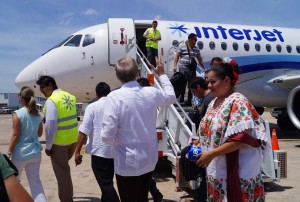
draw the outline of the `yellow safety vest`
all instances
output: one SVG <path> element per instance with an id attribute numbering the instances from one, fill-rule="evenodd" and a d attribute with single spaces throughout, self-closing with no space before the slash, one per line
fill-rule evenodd
<path id="1" fill-rule="evenodd" d="M 58 115 L 58 119 L 57 122 L 58 126 L 57 131 L 55 135 L 55 139 L 53 144 L 59 144 L 57 145 L 67 144 L 71 144 L 77 142 L 78 136 L 78 125 L 77 120 L 76 101 L 76 97 L 72 95 L 67 92 L 61 90 L 51 95 L 48 99 L 53 101 L 55 104 L 57 111 Z M 45 107 L 47 106 L 44 106 L 43 111 L 46 118 L 46 112 Z"/>
<path id="2" fill-rule="evenodd" d="M 146 37 L 150 38 L 154 38 L 158 39 L 160 37 L 160 33 L 159 30 L 156 29 L 156 30 L 155 34 L 153 28 L 148 28 L 148 36 Z M 147 39 L 146 42 L 146 47 L 151 47 L 155 49 L 158 49 L 158 42 L 155 42 Z"/>

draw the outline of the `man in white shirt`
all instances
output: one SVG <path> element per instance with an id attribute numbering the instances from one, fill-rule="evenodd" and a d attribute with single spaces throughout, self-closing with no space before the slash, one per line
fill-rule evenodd
<path id="1" fill-rule="evenodd" d="M 112 146 L 108 144 L 103 143 L 100 138 L 100 135 L 102 127 L 102 123 L 103 113 L 105 108 L 106 102 L 106 96 L 110 93 L 110 89 L 109 85 L 104 82 L 99 82 L 96 87 L 96 95 L 99 100 L 94 102 L 90 104 L 86 107 L 83 121 L 79 128 L 79 134 L 77 146 L 75 152 L 75 161 L 76 165 L 81 164 L 82 160 L 82 156 L 80 153 L 83 144 L 87 139 L 86 149 L 86 153 L 91 154 L 92 169 L 101 190 L 102 194 L 101 198 L 101 202 L 120 202 L 116 191 L 113 186 L 114 166 L 113 153 Z"/>
<path id="2" fill-rule="evenodd" d="M 124 57 L 119 60 L 115 68 L 117 77 L 123 84 L 121 88 L 111 92 L 107 97 L 106 108 L 104 113 L 101 137 L 102 141 L 114 145 L 114 164 L 119 194 L 122 202 L 137 202 L 148 201 L 149 183 L 158 159 L 158 153 L 156 129 L 157 108 L 165 105 L 169 105 L 175 103 L 176 99 L 173 87 L 168 78 L 164 73 L 164 69 L 161 60 L 156 59 L 157 67 L 152 66 L 153 71 L 158 75 L 163 91 L 152 87 L 141 87 L 136 80 L 139 74 L 138 67 L 135 60 L 129 57 Z"/>

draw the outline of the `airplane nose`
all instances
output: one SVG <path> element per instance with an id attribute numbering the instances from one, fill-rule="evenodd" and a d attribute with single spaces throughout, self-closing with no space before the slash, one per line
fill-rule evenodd
<path id="1" fill-rule="evenodd" d="M 17 76 L 15 80 L 15 85 L 19 88 L 21 88 L 26 82 L 26 77 L 24 71 L 24 70 L 20 72 Z"/>

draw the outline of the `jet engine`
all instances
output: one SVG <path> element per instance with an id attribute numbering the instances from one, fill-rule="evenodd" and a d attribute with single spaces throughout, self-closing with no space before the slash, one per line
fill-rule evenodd
<path id="1" fill-rule="evenodd" d="M 287 112 L 290 120 L 294 126 L 298 129 L 300 129 L 300 86 L 297 86 L 291 91 L 288 97 L 287 104 Z"/>

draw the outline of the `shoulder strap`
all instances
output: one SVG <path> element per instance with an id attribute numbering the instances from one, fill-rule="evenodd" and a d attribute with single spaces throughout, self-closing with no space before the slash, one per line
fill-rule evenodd
<path id="1" fill-rule="evenodd" d="M 189 60 L 191 60 L 190 50 L 189 49 L 188 44 L 186 44 L 189 57 Z"/>

